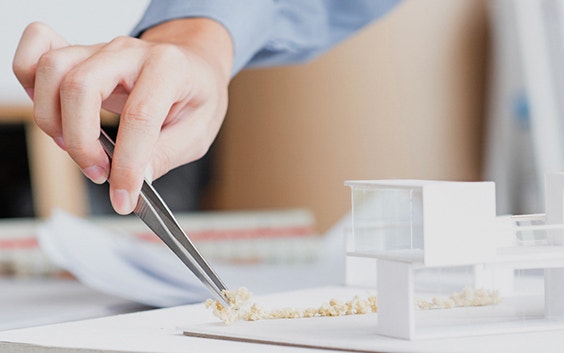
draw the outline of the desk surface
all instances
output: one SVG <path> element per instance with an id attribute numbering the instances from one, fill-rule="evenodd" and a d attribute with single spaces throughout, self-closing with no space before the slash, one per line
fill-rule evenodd
<path id="1" fill-rule="evenodd" d="M 76 352 L 79 348 L 86 352 L 152 352 L 175 353 L 191 351 L 214 352 L 327 352 L 336 350 L 328 350 L 254 343 L 182 336 L 185 327 L 205 326 L 217 321 L 202 304 L 140 312 L 109 317 L 17 330 L 0 332 L 0 351 L 8 351 L 17 353 L 60 352 Z M 323 346 L 340 335 L 342 342 L 351 344 L 345 346 L 357 352 L 497 352 L 510 352 L 515 353 L 537 351 L 546 353 L 551 352 L 561 352 L 561 347 L 564 342 L 564 334 L 561 330 L 514 334 L 467 337 L 444 339 L 411 341 L 399 340 L 374 335 L 362 334 L 363 340 L 370 340 L 370 348 L 358 348 L 358 335 L 347 340 L 346 333 L 352 331 L 350 326 L 337 326 L 350 319 L 342 321 L 335 320 L 336 325 L 327 331 L 327 324 L 324 332 L 313 320 L 307 329 L 307 333 Z M 343 288 L 322 288 L 317 289 L 270 295 L 256 299 L 264 299 L 273 303 L 285 303 L 321 297 L 325 298 L 339 292 Z M 302 322 L 293 329 L 303 336 L 306 325 Z M 291 320 L 286 320 L 285 330 L 291 328 Z M 363 333 L 371 333 L 370 328 L 363 327 Z M 274 323 L 272 319 L 266 326 L 274 327 Z M 252 323 L 238 322 L 243 325 Z M 317 318 L 331 320 L 332 318 Z"/>
<path id="2" fill-rule="evenodd" d="M 81 320 L 143 310 L 148 307 L 124 299 L 95 291 L 74 280 L 64 279 L 15 279 L 1 278 L 0 283 L 0 331 L 71 321 Z"/>

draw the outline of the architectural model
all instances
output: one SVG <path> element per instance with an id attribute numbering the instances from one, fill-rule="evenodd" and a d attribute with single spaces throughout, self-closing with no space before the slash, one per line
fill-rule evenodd
<path id="1" fill-rule="evenodd" d="M 410 180 L 346 181 L 352 192 L 352 228 L 347 241 L 347 285 L 377 286 L 378 303 L 377 334 L 406 339 L 554 329 L 564 327 L 564 173 L 546 176 L 545 213 L 536 215 L 508 216 L 496 216 L 495 185 L 491 182 L 457 182 Z M 433 298 L 448 297 L 452 292 L 466 291 L 486 291 L 500 296 L 499 305 L 456 307 L 424 310 L 415 303 L 433 303 Z"/>

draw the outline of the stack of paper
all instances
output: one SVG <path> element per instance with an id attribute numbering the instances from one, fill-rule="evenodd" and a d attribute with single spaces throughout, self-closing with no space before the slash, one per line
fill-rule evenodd
<path id="1" fill-rule="evenodd" d="M 39 244 L 46 255 L 57 265 L 69 271 L 85 284 L 98 290 L 148 305 L 160 307 L 172 306 L 203 301 L 212 296 L 193 274 L 164 245 L 140 240 L 138 237 L 102 227 L 86 220 L 78 218 L 62 212 L 55 212 L 51 218 L 38 228 Z M 246 287 L 256 294 L 322 286 L 343 284 L 344 280 L 344 256 L 343 233 L 339 228 L 319 239 L 316 260 L 311 262 L 242 264 L 224 263 L 217 261 L 209 261 L 230 288 Z"/>
<path id="2" fill-rule="evenodd" d="M 26 278 L 35 277 L 47 277 L 60 275 L 60 271 L 54 267 L 40 250 L 37 243 L 36 230 L 38 222 L 36 219 L 26 218 L 19 218 L 17 219 L 4 219 L 0 220 L 0 277 L 22 277 Z"/>
<path id="3" fill-rule="evenodd" d="M 273 210 L 195 212 L 189 213 L 181 213 L 176 215 L 177 220 L 206 259 L 236 262 L 304 262 L 313 260 L 317 256 L 320 239 L 315 230 L 315 219 L 311 211 L 304 209 L 277 209 Z M 92 216 L 89 220 L 103 227 L 129 233 L 149 242 L 161 243 L 160 239 L 134 215 L 128 217 L 114 216 Z"/>

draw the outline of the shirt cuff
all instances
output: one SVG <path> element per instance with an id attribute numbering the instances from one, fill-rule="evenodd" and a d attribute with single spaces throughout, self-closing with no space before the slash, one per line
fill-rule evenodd
<path id="1" fill-rule="evenodd" d="M 275 6 L 272 0 L 162 0 L 152 0 L 140 22 L 135 26 L 131 33 L 132 36 L 139 37 L 145 30 L 169 20 L 200 17 L 212 19 L 223 25 L 227 30 L 232 38 L 234 50 L 234 60 L 232 70 L 232 76 L 236 75 L 264 45 L 270 36 L 271 27 L 275 17 Z"/>

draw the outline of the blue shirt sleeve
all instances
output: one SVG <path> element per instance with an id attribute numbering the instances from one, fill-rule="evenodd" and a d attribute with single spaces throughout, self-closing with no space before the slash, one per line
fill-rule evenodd
<path id="1" fill-rule="evenodd" d="M 142 18 L 132 32 L 132 36 L 138 36 L 145 30 L 160 23 L 174 19 L 196 17 L 210 18 L 219 22 L 230 32 L 234 45 L 234 63 L 232 71 L 233 76 L 244 67 L 270 66 L 290 64 L 306 61 L 326 51 L 371 22 L 385 15 L 401 0 L 152 0 Z"/>

